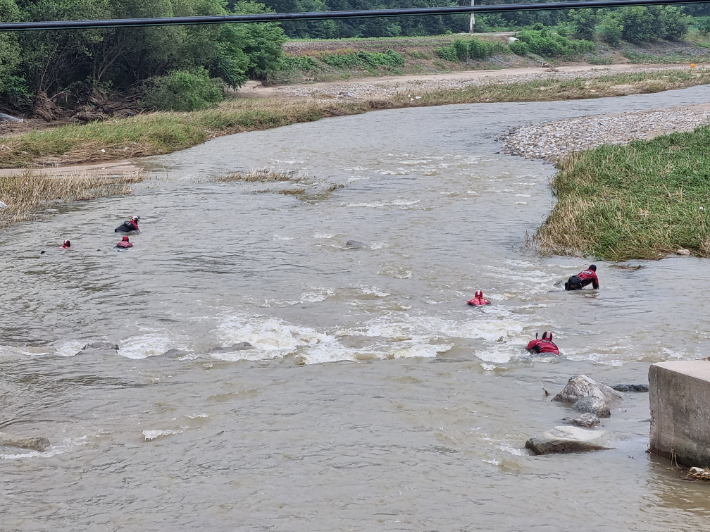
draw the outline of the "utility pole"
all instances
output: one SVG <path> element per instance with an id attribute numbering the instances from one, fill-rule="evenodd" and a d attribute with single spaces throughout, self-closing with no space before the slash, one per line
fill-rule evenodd
<path id="1" fill-rule="evenodd" d="M 475 15 L 472 11 L 470 18 L 470 26 L 469 33 L 472 34 L 474 33 L 475 23 Z M 473 7 L 475 3 L 475 0 L 471 0 L 471 6 Z"/>

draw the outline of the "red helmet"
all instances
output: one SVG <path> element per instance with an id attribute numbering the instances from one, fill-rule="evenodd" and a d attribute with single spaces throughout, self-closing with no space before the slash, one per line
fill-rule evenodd
<path id="1" fill-rule="evenodd" d="M 479 290 L 475 292 L 475 298 L 483 298 L 483 294 L 481 290 Z"/>
<path id="2" fill-rule="evenodd" d="M 542 339 L 545 340 L 552 341 L 552 333 L 549 331 L 545 331 L 542 336 Z"/>
<path id="3" fill-rule="evenodd" d="M 122 241 L 127 242 L 129 242 L 129 240 L 128 236 L 123 236 Z"/>

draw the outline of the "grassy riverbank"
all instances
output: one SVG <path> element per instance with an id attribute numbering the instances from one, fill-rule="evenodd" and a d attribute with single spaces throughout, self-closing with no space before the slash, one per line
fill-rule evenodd
<path id="1" fill-rule="evenodd" d="M 58 177 L 29 172 L 16 176 L 0 176 L 0 200 L 7 204 L 7 208 L 0 210 L 0 229 L 17 222 L 35 219 L 42 209 L 56 205 L 108 196 L 129 194 L 131 191 L 130 184 L 142 181 L 142 177 L 137 174 L 107 177 L 96 175 L 73 175 Z"/>
<path id="2" fill-rule="evenodd" d="M 552 183 L 558 201 L 553 211 L 534 238 L 541 249 L 551 253 L 589 255 L 609 260 L 655 259 L 684 247 L 699 256 L 710 257 L 710 127 L 701 127 L 690 133 L 676 133 L 645 141 L 634 141 L 626 146 L 604 146 L 574 155 L 560 162 L 560 170 Z"/>
<path id="3" fill-rule="evenodd" d="M 251 99 L 239 98 L 223 103 L 219 108 L 188 113 L 170 112 L 150 113 L 129 118 L 95 122 L 84 125 L 70 125 L 0 138 L 0 168 L 12 168 L 36 165 L 64 165 L 116 160 L 134 157 L 169 153 L 196 145 L 218 136 L 239 132 L 268 129 L 295 123 L 315 121 L 326 117 L 359 114 L 370 110 L 460 103 L 546 101 L 614 96 L 632 93 L 649 93 L 710 83 L 710 71 L 689 69 L 616 74 L 590 79 L 545 79 L 514 83 L 497 82 L 483 85 L 471 85 L 461 90 L 436 90 L 418 93 L 419 99 L 410 98 L 407 93 L 398 93 L 391 97 L 345 101 L 304 98 L 299 99 L 269 98 Z"/>

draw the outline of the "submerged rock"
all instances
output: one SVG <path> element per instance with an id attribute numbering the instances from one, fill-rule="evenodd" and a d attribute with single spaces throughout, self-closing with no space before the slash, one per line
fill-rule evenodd
<path id="1" fill-rule="evenodd" d="M 94 342 L 85 345 L 82 349 L 82 351 L 93 350 L 118 350 L 119 348 L 118 344 L 113 344 L 109 342 Z"/>
<path id="2" fill-rule="evenodd" d="M 572 408 L 573 410 L 587 414 L 592 414 L 596 417 L 605 418 L 609 418 L 611 415 L 609 403 L 597 397 L 584 397 L 575 402 Z"/>
<path id="3" fill-rule="evenodd" d="M 623 399 L 621 395 L 608 386 L 598 383 L 592 379 L 584 375 L 579 375 L 570 378 L 563 391 L 557 394 L 552 400 L 560 402 L 575 403 L 580 399 L 586 397 L 596 397 L 607 403 L 619 402 Z"/>
<path id="4" fill-rule="evenodd" d="M 537 455 L 559 453 L 578 453 L 609 449 L 604 444 L 607 434 L 605 431 L 591 431 L 576 427 L 566 426 L 558 426 L 537 436 L 529 439 L 526 443 L 525 447 Z"/>
<path id="5" fill-rule="evenodd" d="M 220 347 L 210 349 L 208 353 L 225 353 L 244 350 L 253 349 L 253 345 L 248 342 L 239 342 L 241 343 L 234 344 L 230 346 Z"/>
<path id="6" fill-rule="evenodd" d="M 649 386 L 646 384 L 618 384 L 616 385 L 612 385 L 611 388 L 617 391 L 626 392 L 638 392 L 645 393 L 649 392 Z"/>
<path id="7" fill-rule="evenodd" d="M 40 452 L 45 450 L 50 446 L 50 442 L 47 438 L 41 437 L 26 437 L 0 432 L 0 446 L 6 446 L 22 448 L 40 451 Z"/>
<path id="8" fill-rule="evenodd" d="M 165 352 L 162 356 L 175 358 L 184 356 L 188 354 L 188 352 L 177 348 L 173 348 Z"/>
<path id="9" fill-rule="evenodd" d="M 350 240 L 346 242 L 346 246 L 352 248 L 366 248 L 369 247 L 365 244 L 359 241 L 354 240 Z"/>
<path id="10" fill-rule="evenodd" d="M 580 417 L 569 420 L 570 424 L 581 427 L 590 428 L 600 425 L 600 420 L 598 416 L 594 414 L 590 413 L 583 413 Z"/>

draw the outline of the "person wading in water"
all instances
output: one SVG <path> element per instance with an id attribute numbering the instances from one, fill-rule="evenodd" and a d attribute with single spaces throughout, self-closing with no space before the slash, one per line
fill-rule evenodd
<path id="1" fill-rule="evenodd" d="M 599 280 L 596 273 L 596 266 L 592 264 L 588 269 L 583 271 L 576 275 L 571 276 L 567 282 L 565 282 L 565 290 L 580 290 L 585 286 L 592 284 L 594 290 L 599 288 Z"/>

